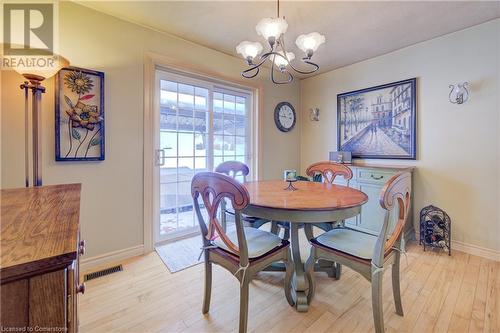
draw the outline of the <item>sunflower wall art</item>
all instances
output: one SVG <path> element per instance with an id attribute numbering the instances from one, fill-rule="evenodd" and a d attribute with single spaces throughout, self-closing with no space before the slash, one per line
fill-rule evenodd
<path id="1" fill-rule="evenodd" d="M 87 161 L 104 160 L 104 140 L 105 136 L 104 115 L 104 73 L 75 67 L 62 68 L 56 77 L 56 108 L 55 112 L 56 154 L 56 161 Z"/>

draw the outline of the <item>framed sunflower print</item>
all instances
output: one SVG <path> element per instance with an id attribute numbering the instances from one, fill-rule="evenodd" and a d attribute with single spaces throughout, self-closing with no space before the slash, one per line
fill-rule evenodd
<path id="1" fill-rule="evenodd" d="M 56 161 L 96 161 L 105 159 L 105 134 L 104 111 L 104 73 L 75 67 L 62 68 L 56 76 L 55 117 L 55 127 L 56 139 L 55 145 Z"/>

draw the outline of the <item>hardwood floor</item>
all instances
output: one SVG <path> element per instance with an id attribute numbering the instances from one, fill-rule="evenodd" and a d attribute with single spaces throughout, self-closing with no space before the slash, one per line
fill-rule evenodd
<path id="1" fill-rule="evenodd" d="M 125 261 L 124 271 L 87 282 L 86 294 L 80 297 L 80 332 L 230 332 L 238 330 L 239 284 L 228 272 L 215 266 L 210 314 L 204 317 L 201 313 L 203 285 L 203 265 L 198 265 L 174 274 L 170 273 L 155 252 Z M 455 251 L 450 258 L 443 252 L 425 252 L 414 242 L 408 245 L 408 259 L 402 258 L 401 287 L 405 316 L 401 317 L 395 314 L 389 270 L 384 277 L 384 312 L 386 331 L 439 332 L 500 332 L 500 263 Z M 359 275 L 345 268 L 339 281 L 332 280 L 323 273 L 316 273 L 318 285 L 316 295 L 308 313 L 298 313 L 286 303 L 282 286 L 284 273 L 260 273 L 258 279 L 251 284 L 248 332 L 360 332 L 373 331 L 370 284 Z"/>

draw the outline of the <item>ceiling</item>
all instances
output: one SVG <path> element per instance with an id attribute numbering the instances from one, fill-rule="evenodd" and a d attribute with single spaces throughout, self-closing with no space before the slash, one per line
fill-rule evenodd
<path id="1" fill-rule="evenodd" d="M 285 46 L 299 58 L 303 54 L 295 45 L 295 39 L 299 34 L 317 31 L 326 36 L 326 43 L 319 48 L 312 60 L 321 66 L 319 73 L 323 72 L 375 57 L 416 43 L 427 40 L 500 17 L 500 2 L 454 1 L 441 2 L 425 1 L 293 1 L 280 1 L 280 14 L 285 16 L 289 26 L 285 38 Z M 276 1 L 248 1 L 242 2 L 210 1 L 86 1 L 79 3 L 105 13 L 161 31 L 166 32 L 225 53 L 237 56 L 235 46 L 241 41 L 245 40 L 265 42 L 255 31 L 255 25 L 261 18 L 276 16 Z"/>

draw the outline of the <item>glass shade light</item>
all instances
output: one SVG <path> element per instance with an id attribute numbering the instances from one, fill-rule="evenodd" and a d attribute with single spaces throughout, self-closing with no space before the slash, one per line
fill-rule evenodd
<path id="1" fill-rule="evenodd" d="M 293 81 L 292 71 L 299 74 L 305 75 L 315 73 L 320 66 L 311 61 L 311 57 L 321 44 L 325 43 L 325 37 L 317 32 L 301 35 L 296 39 L 296 43 L 299 48 L 305 52 L 306 56 L 301 58 L 304 69 L 297 69 L 290 63 L 296 56 L 291 52 L 287 52 L 283 35 L 287 32 L 288 24 L 284 17 L 280 17 L 279 4 L 279 0 L 277 0 L 277 13 L 275 18 L 264 18 L 259 21 L 255 27 L 257 34 L 265 38 L 268 44 L 265 53 L 261 54 L 258 62 L 254 63 L 253 59 L 261 53 L 263 48 L 261 44 L 247 41 L 243 41 L 236 47 L 236 51 L 244 57 L 249 67 L 241 72 L 242 77 L 249 79 L 256 77 L 259 73 L 261 65 L 268 64 L 267 60 L 271 61 L 278 68 L 282 75 L 275 75 L 277 69 L 273 67 L 270 72 L 271 81 L 276 84 L 286 84 Z"/>
<path id="2" fill-rule="evenodd" d="M 274 62 L 277 67 L 281 69 L 286 67 L 290 61 L 292 61 L 295 57 L 295 55 L 291 52 L 286 52 L 286 59 L 283 57 L 274 55 Z M 282 50 L 276 53 L 278 53 L 284 56 L 285 55 Z M 288 58 L 288 62 L 287 60 Z"/>
<path id="3" fill-rule="evenodd" d="M 296 41 L 296 45 L 303 51 L 307 54 L 311 53 L 311 54 L 316 51 L 321 44 L 325 43 L 325 37 L 317 32 L 311 32 L 313 33 L 299 35 Z"/>
<path id="4" fill-rule="evenodd" d="M 271 43 L 274 44 L 274 41 L 278 39 L 280 36 L 286 32 L 288 25 L 285 19 L 279 17 L 277 18 L 264 18 L 260 20 L 256 26 L 256 30 L 258 34 L 262 36 Z"/>
<path id="5" fill-rule="evenodd" d="M 32 77 L 33 76 L 44 77 L 42 78 L 47 79 L 58 73 L 60 69 L 69 66 L 69 61 L 60 55 L 55 57 L 51 58 L 51 62 L 46 65 L 38 66 L 34 64 L 30 66 L 19 66 L 13 67 L 14 70 L 28 79 L 28 76 Z M 39 64 L 43 64 L 43 61 L 40 61 Z"/>
<path id="6" fill-rule="evenodd" d="M 244 41 L 239 44 L 236 48 L 237 53 L 241 54 L 245 59 L 250 60 L 254 59 L 257 56 L 261 53 L 263 48 L 261 44 L 257 42 Z"/>

